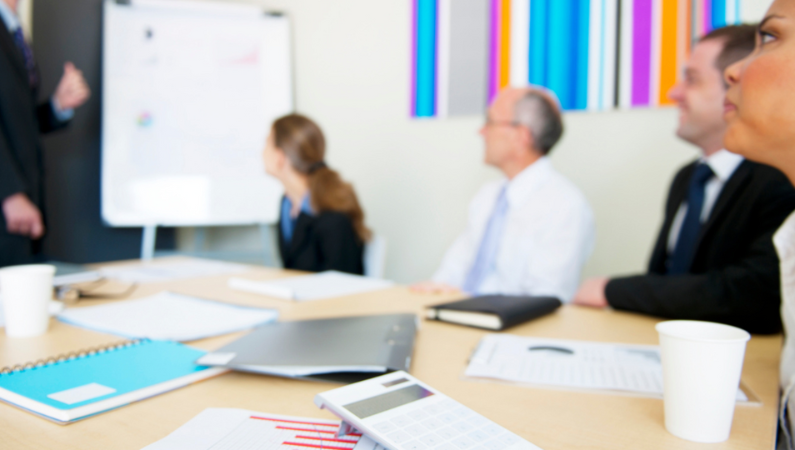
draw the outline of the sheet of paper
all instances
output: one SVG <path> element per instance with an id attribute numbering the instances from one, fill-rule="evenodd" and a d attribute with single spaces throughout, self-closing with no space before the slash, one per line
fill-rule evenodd
<path id="1" fill-rule="evenodd" d="M 179 279 L 194 278 L 240 273 L 251 270 L 250 266 L 220 261 L 197 259 L 166 261 L 154 261 L 150 263 L 146 263 L 105 268 L 101 270 L 102 275 L 108 278 L 131 283 L 144 283 L 161 282 Z"/>
<path id="2" fill-rule="evenodd" d="M 183 341 L 189 341 L 251 328 L 263 324 L 275 321 L 278 317 L 278 310 L 244 307 L 167 292 L 162 292 L 155 295 L 140 299 L 87 307 L 70 308 L 58 315 L 59 320 L 78 326 L 131 338 L 144 338 Z"/>
<path id="3" fill-rule="evenodd" d="M 348 435 L 341 438 L 334 438 L 340 422 L 327 420 L 268 414 L 239 409 L 223 408 L 208 408 L 166 437 L 148 446 L 143 450 L 227 450 L 236 449 L 259 450 L 314 450 L 323 449 L 346 450 L 386 450 L 372 440 L 357 433 Z"/>
<path id="4" fill-rule="evenodd" d="M 275 297 L 300 301 L 310 301 L 351 295 L 389 288 L 395 284 L 391 281 L 355 275 L 334 271 L 327 271 L 316 274 L 293 277 L 281 280 L 263 282 L 241 279 L 230 279 L 230 287 L 237 289 Z"/>
<path id="5" fill-rule="evenodd" d="M 493 334 L 484 337 L 473 355 L 465 372 L 466 376 L 498 379 L 515 382 L 571 388 L 622 391 L 662 398 L 663 391 L 662 368 L 659 347 L 601 343 L 580 341 L 524 337 L 502 334 Z M 747 396 L 739 389 L 737 401 L 748 401 Z"/>

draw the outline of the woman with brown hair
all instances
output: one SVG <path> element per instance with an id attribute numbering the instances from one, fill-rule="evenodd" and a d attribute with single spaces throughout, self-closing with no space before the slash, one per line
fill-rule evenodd
<path id="1" fill-rule="evenodd" d="M 278 230 L 280 254 L 285 268 L 315 272 L 334 270 L 360 275 L 364 273 L 363 260 L 364 245 L 370 238 L 371 234 L 364 223 L 364 215 L 352 186 L 344 181 L 337 172 L 329 168 L 324 160 L 326 148 L 324 135 L 318 125 L 308 118 L 297 114 L 291 114 L 276 120 L 273 125 L 263 153 L 266 171 L 284 185 L 285 194 L 282 200 Z"/>
<path id="2" fill-rule="evenodd" d="M 756 49 L 751 55 L 728 68 L 725 77 L 729 87 L 724 108 L 724 117 L 728 123 L 725 145 L 727 149 L 753 160 L 773 166 L 781 170 L 795 185 L 795 0 L 776 0 L 759 26 Z M 780 380 L 783 393 L 780 411 L 782 433 L 779 440 L 779 449 L 795 449 L 792 430 L 795 423 L 795 213 L 792 213 L 780 227 L 773 238 L 780 260 L 781 288 L 782 299 L 781 314 L 785 332 L 785 343 L 782 355 Z"/>

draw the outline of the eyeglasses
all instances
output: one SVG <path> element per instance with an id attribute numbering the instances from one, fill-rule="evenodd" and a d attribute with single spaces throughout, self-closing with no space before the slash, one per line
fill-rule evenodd
<path id="1" fill-rule="evenodd" d="M 522 125 L 515 121 L 497 121 L 493 120 L 489 117 L 487 117 L 484 125 L 485 127 L 500 126 L 517 127 Z"/>

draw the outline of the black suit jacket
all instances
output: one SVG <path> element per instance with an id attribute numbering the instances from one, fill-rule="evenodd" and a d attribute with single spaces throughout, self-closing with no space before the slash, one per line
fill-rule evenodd
<path id="1" fill-rule="evenodd" d="M 279 248 L 284 268 L 314 272 L 333 270 L 360 275 L 364 275 L 363 256 L 364 246 L 356 233 L 351 220 L 343 213 L 327 211 L 314 216 L 309 215 L 303 212 L 298 217 L 291 241 L 287 244 L 282 233 L 281 227 L 277 226 L 278 230 Z"/>
<path id="2" fill-rule="evenodd" d="M 744 160 L 725 184 L 707 221 L 701 229 L 691 269 L 688 274 L 670 276 L 666 275 L 667 249 L 668 236 L 677 211 L 686 197 L 690 179 L 696 163 L 686 166 L 677 173 L 670 190 L 665 209 L 665 219 L 650 260 L 648 274 L 613 279 L 607 284 L 606 293 L 609 304 L 616 309 L 633 311 L 667 318 L 714 321 L 741 327 L 752 333 L 775 333 L 781 330 L 780 303 L 779 261 L 771 237 L 795 207 L 795 191 L 787 178 L 776 169 Z"/>
<path id="3" fill-rule="evenodd" d="M 0 22 L 0 201 L 16 193 L 24 193 L 43 211 L 43 159 L 40 133 L 54 130 L 67 125 L 57 119 L 50 103 L 37 104 L 38 86 L 30 86 L 22 52 L 16 46 L 10 33 L 1 19 Z M 27 262 L 32 256 L 33 251 L 32 242 L 28 238 L 8 233 L 4 214 L 0 214 L 0 266 Z"/>

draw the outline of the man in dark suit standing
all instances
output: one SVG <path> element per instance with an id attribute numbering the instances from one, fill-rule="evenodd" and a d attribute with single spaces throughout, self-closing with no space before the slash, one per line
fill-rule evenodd
<path id="1" fill-rule="evenodd" d="M 718 29 L 705 36 L 693 49 L 684 77 L 668 94 L 677 103 L 680 111 L 678 136 L 700 148 L 703 157 L 679 170 L 672 184 L 665 207 L 665 219 L 653 251 L 647 274 L 613 278 L 594 278 L 583 283 L 574 299 L 575 304 L 638 312 L 667 318 L 715 321 L 741 327 L 752 333 L 776 333 L 781 329 L 780 313 L 779 261 L 772 242 L 772 235 L 783 221 L 795 208 L 795 192 L 785 176 L 771 167 L 750 162 L 723 149 L 723 139 L 726 127 L 723 117 L 726 85 L 723 80 L 723 71 L 730 65 L 751 53 L 755 47 L 756 27 L 744 25 Z"/>
<path id="2" fill-rule="evenodd" d="M 64 127 L 72 117 L 74 109 L 81 105 L 88 99 L 90 92 L 81 72 L 70 63 L 66 63 L 63 76 L 50 100 L 42 104 L 37 104 L 39 76 L 31 49 L 25 40 L 17 13 L 19 0 L 0 0 L 0 200 L 2 207 L 0 218 L 0 266 L 25 263 L 35 260 L 38 250 L 38 240 L 44 235 L 45 229 L 42 211 L 43 203 L 43 158 L 40 134 Z"/>

